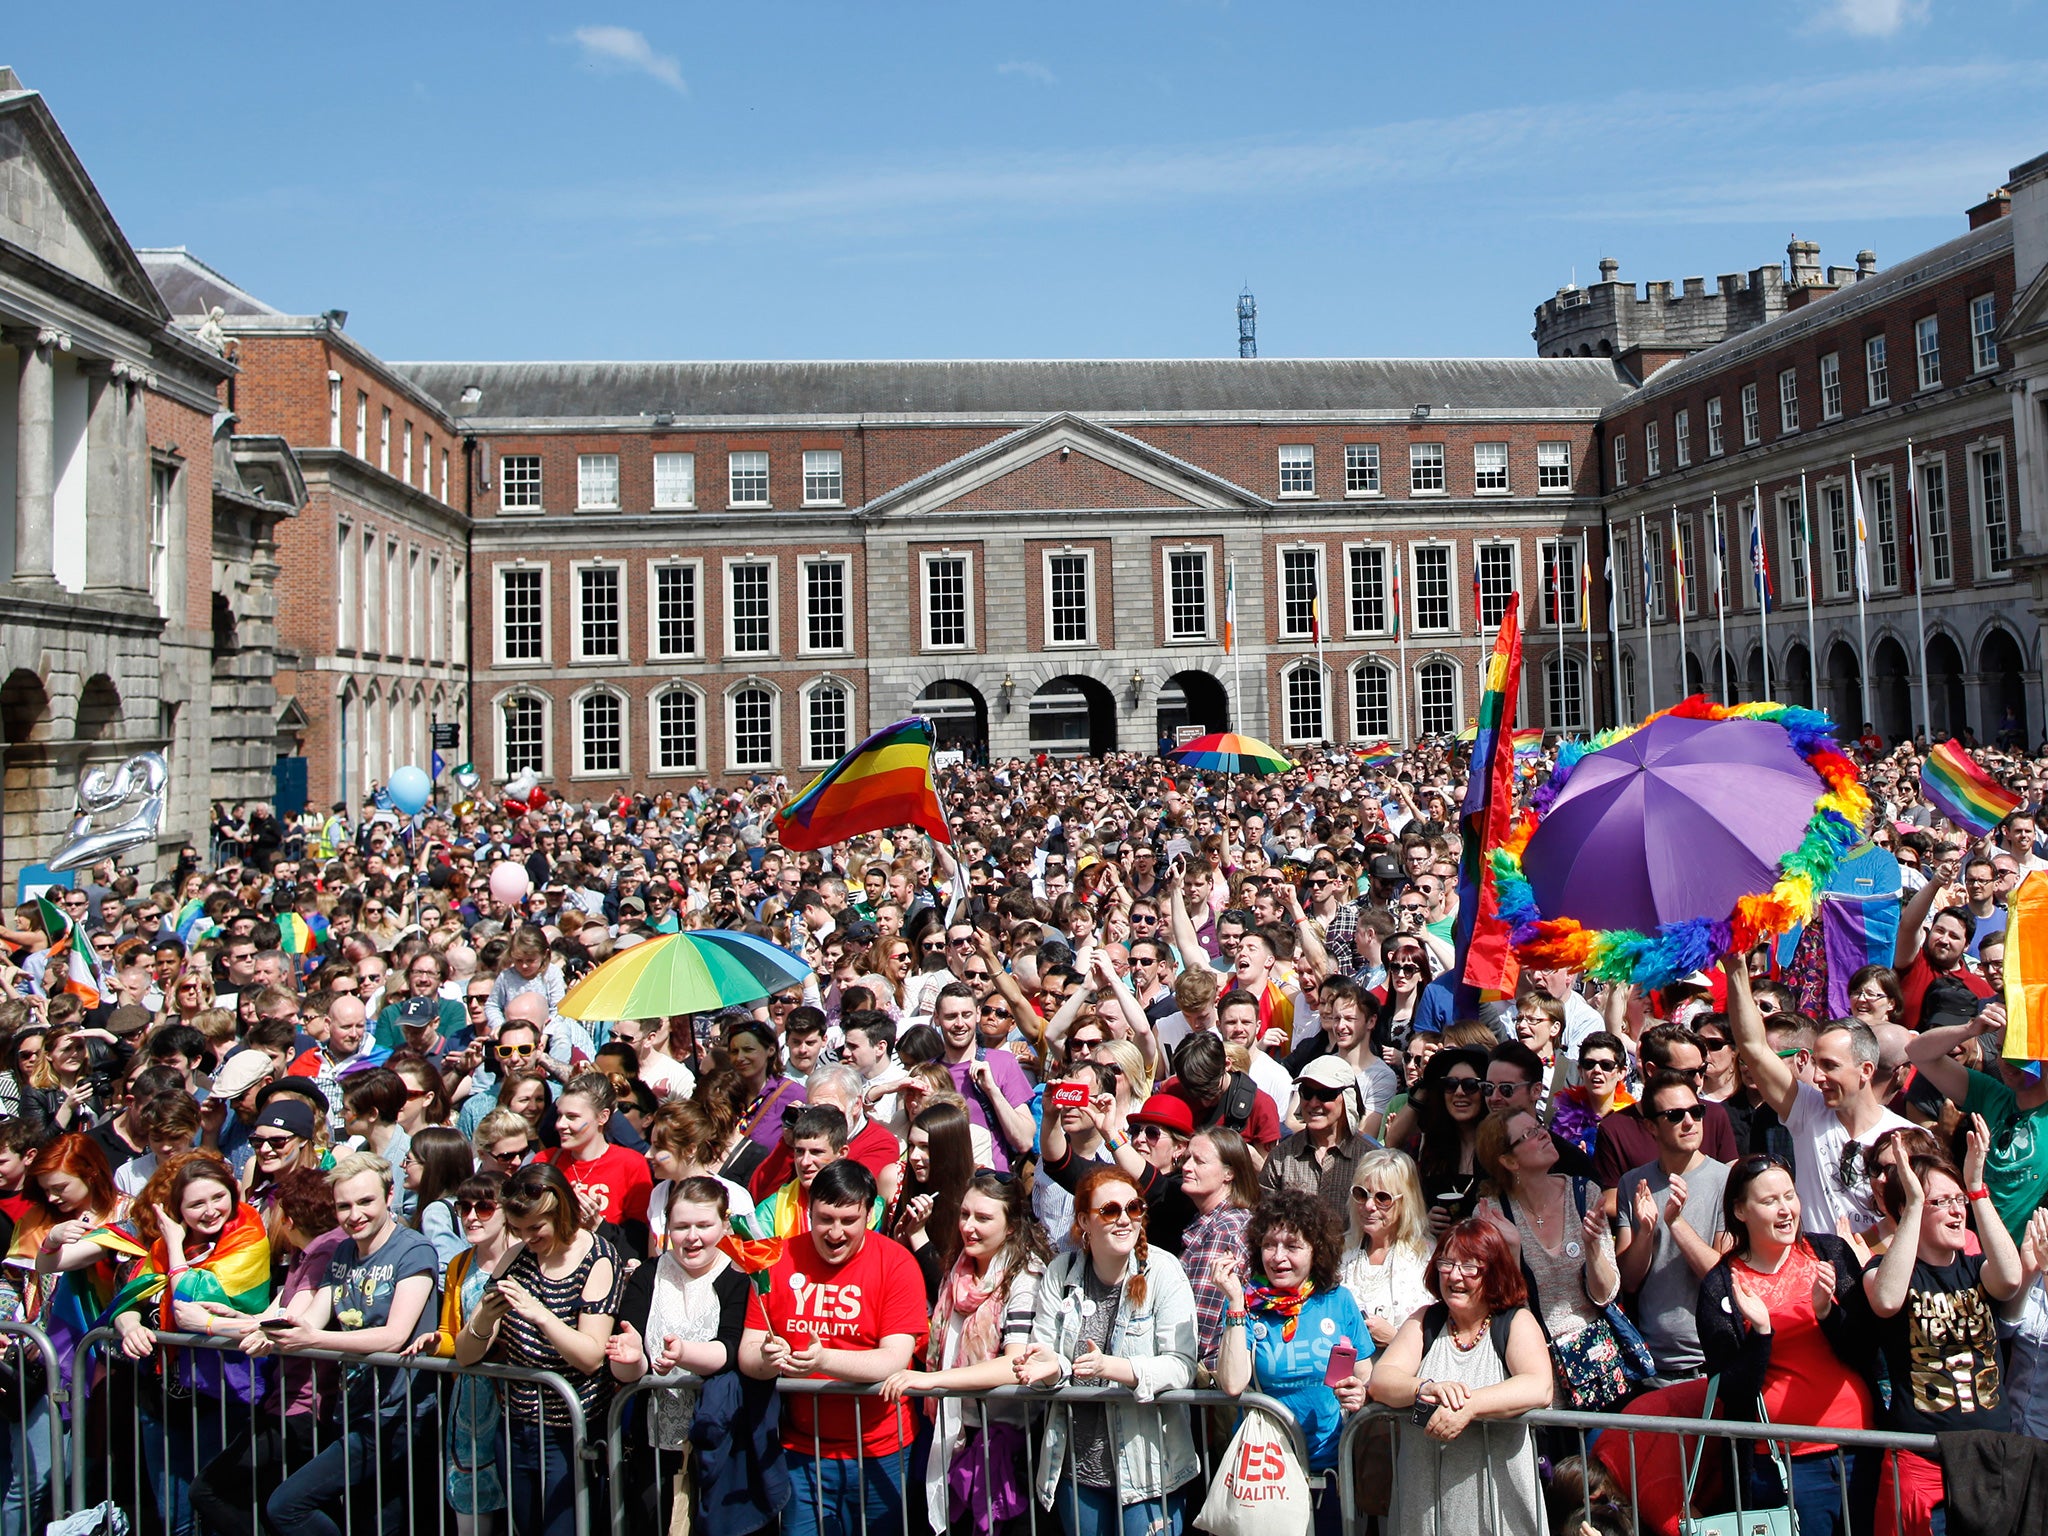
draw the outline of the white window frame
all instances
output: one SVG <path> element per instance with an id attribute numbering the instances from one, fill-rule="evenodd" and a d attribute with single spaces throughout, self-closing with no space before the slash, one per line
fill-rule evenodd
<path id="1" fill-rule="evenodd" d="M 514 560 L 494 563 L 492 567 L 492 588 L 493 616 L 492 633 L 494 664 L 499 667 L 526 668 L 544 668 L 551 664 L 552 642 L 551 568 L 548 563 Z M 537 572 L 539 576 L 539 601 L 541 625 L 540 656 L 531 658 L 512 658 L 506 654 L 506 601 L 505 574 L 512 572 Z"/>
<path id="2" fill-rule="evenodd" d="M 1863 471 L 1862 493 L 1867 516 L 1871 591 L 1875 593 L 1893 593 L 1902 590 L 1904 570 L 1900 519 L 1895 478 L 1889 468 L 1879 467 Z M 1890 548 L 1891 571 L 1887 577 L 1885 562 L 1887 541 Z"/>
<path id="3" fill-rule="evenodd" d="M 695 452 L 665 451 L 653 454 L 653 511 L 695 510 L 696 505 Z M 687 484 L 687 494 L 679 501 L 672 494 L 678 470 Z M 668 469 L 668 486 L 664 488 L 664 464 Z"/>
<path id="4" fill-rule="evenodd" d="M 554 739 L 551 697 L 541 689 L 523 685 L 505 689 L 491 700 L 491 713 L 496 762 L 501 779 L 512 776 L 506 714 L 507 707 L 516 701 L 530 701 L 539 707 L 539 762 L 535 770 L 543 779 L 552 777 L 552 750 Z M 369 711 L 365 709 L 363 718 L 368 718 Z"/>
<path id="5" fill-rule="evenodd" d="M 1829 352 L 1821 357 L 1819 362 L 1822 420 L 1828 422 L 1839 420 L 1843 414 L 1843 398 L 1839 352 Z"/>
<path id="6" fill-rule="evenodd" d="M 1460 632 L 1459 594 L 1456 545 L 1433 539 L 1409 545 L 1407 557 L 1410 568 L 1403 600 L 1409 604 L 1408 618 L 1410 631 L 1417 636 L 1455 634 Z M 1415 618 L 1423 597 L 1419 576 L 1424 551 L 1442 552 L 1444 557 L 1446 591 L 1444 595 L 1447 621 L 1443 627 L 1425 627 Z"/>
<path id="7" fill-rule="evenodd" d="M 445 628 L 445 599 L 443 561 L 439 553 L 430 553 L 428 560 L 428 625 L 427 662 L 438 664 L 443 660 Z"/>
<path id="8" fill-rule="evenodd" d="M 723 697 L 726 770 L 733 772 L 749 772 L 778 766 L 782 762 L 783 750 L 782 743 L 781 690 L 765 678 L 754 676 L 738 680 L 728 687 Z M 769 755 L 765 761 L 742 763 L 739 758 L 739 735 L 736 713 L 741 695 L 750 691 L 760 691 L 768 697 Z"/>
<path id="9" fill-rule="evenodd" d="M 696 558 L 670 558 L 649 561 L 647 568 L 647 657 L 652 662 L 687 659 L 701 659 L 704 654 L 705 593 L 704 589 L 703 560 Z M 661 617 L 660 572 L 669 569 L 685 570 L 690 574 L 690 626 L 692 643 L 683 650 L 666 650 L 662 647 L 660 631 Z"/>
<path id="10" fill-rule="evenodd" d="M 383 586 L 378 557 L 380 542 L 376 529 L 365 527 L 361 531 L 360 568 L 360 588 L 362 596 L 362 616 L 359 651 L 379 655 L 383 629 Z"/>
<path id="11" fill-rule="evenodd" d="M 2003 440 L 1991 440 L 1971 444 L 1968 450 L 1968 469 L 1973 551 L 1976 559 L 1976 585 L 2003 584 L 2014 579 L 2014 560 L 2017 553 L 2017 521 L 2014 514 L 2012 457 Z M 1984 493 L 1984 461 L 1993 454 L 1999 457 L 2000 502 L 2003 512 L 2006 553 L 2004 570 L 1994 569 L 1987 518 L 1989 510 Z"/>
<path id="12" fill-rule="evenodd" d="M 337 521 L 337 615 L 336 644 L 338 649 L 355 650 L 358 642 L 359 622 L 361 618 L 358 581 L 359 567 L 355 555 L 355 527 L 350 521 Z"/>
<path id="13" fill-rule="evenodd" d="M 433 492 L 432 481 L 433 476 L 434 442 L 432 433 L 423 431 L 420 485 L 421 492 L 431 496 Z"/>
<path id="14" fill-rule="evenodd" d="M 976 644 L 976 611 L 975 562 L 973 551 L 940 549 L 919 551 L 920 635 L 921 651 L 942 653 L 961 653 L 974 651 Z M 961 565 L 962 641 L 941 643 L 934 638 L 931 620 L 935 611 L 932 602 L 932 570 L 935 563 L 957 561 Z"/>
<path id="15" fill-rule="evenodd" d="M 1927 315 L 1917 318 L 1914 325 L 1916 392 L 1925 392 L 1940 388 L 1942 382 L 1939 315 Z"/>
<path id="16" fill-rule="evenodd" d="M 1921 455 L 1913 465 L 1918 517 L 1925 534 L 1927 557 L 1921 573 L 1924 584 L 1931 587 L 1949 588 L 1954 585 L 1954 548 L 1952 518 L 1953 480 L 1945 453 L 1938 451 Z M 1938 510 L 1929 504 L 1936 498 L 1930 496 L 1930 472 L 1938 477 Z"/>
<path id="17" fill-rule="evenodd" d="M 1645 479 L 1656 478 L 1662 471 L 1661 426 L 1657 421 L 1647 421 L 1644 426 L 1645 466 Z"/>
<path id="18" fill-rule="evenodd" d="M 605 780 L 625 777 L 631 774 L 630 743 L 631 702 L 623 691 L 608 684 L 592 684 L 573 693 L 568 701 L 572 739 L 571 780 Z M 617 711 L 618 763 L 617 768 L 590 768 L 586 762 L 589 744 L 584 713 L 586 704 L 598 698 L 610 699 Z"/>
<path id="19" fill-rule="evenodd" d="M 1616 433 L 1613 443 L 1613 482 L 1616 487 L 1625 487 L 1628 483 L 1628 437 L 1625 431 Z"/>
<path id="20" fill-rule="evenodd" d="M 1579 537 L 1557 537 L 1538 540 L 1539 570 L 1535 596 L 1536 609 L 1525 622 L 1528 630 L 1555 634 L 1559 630 L 1574 632 L 1579 628 L 1582 591 L 1581 582 L 1587 556 L 1586 541 Z M 1560 581 L 1558 588 L 1558 619 L 1553 622 L 1547 610 L 1546 568 L 1553 565 L 1563 577 L 1569 565 L 1569 583 Z"/>
<path id="21" fill-rule="evenodd" d="M 389 406 L 381 406 L 379 417 L 379 457 L 378 466 L 383 473 L 391 473 L 392 428 L 392 413 Z"/>
<path id="22" fill-rule="evenodd" d="M 728 454 L 728 490 L 727 505 L 731 508 L 764 509 L 772 507 L 772 467 L 768 450 L 730 450 Z M 761 498 L 742 500 L 738 494 L 738 478 L 742 460 L 747 460 L 746 471 L 751 480 L 756 458 L 759 462 L 761 486 Z"/>
<path id="23" fill-rule="evenodd" d="M 1611 531 L 1610 561 L 1613 573 L 1611 598 L 1618 629 L 1635 628 L 1641 612 L 1635 605 L 1634 580 L 1639 573 L 1633 562 L 1633 533 L 1617 523 Z"/>
<path id="24" fill-rule="evenodd" d="M 1462 728 L 1463 714 L 1462 688 L 1463 684 L 1463 670 L 1453 658 L 1440 654 L 1429 654 L 1417 659 L 1412 681 L 1415 714 L 1414 734 L 1418 737 L 1426 735 L 1453 734 Z M 1440 666 L 1448 672 L 1450 682 L 1449 719 L 1447 729 L 1441 731 L 1424 729 L 1425 698 L 1422 681 L 1424 673 Z"/>
<path id="25" fill-rule="evenodd" d="M 647 771 L 652 776 L 699 775 L 705 773 L 707 702 L 702 689 L 680 680 L 673 680 L 656 685 L 647 695 L 649 759 Z M 695 709 L 694 740 L 692 750 L 693 761 L 680 766 L 665 766 L 663 760 L 662 699 L 671 694 L 680 694 L 691 700 Z"/>
<path id="26" fill-rule="evenodd" d="M 852 653 L 855 606 L 855 595 L 852 582 L 852 558 L 847 554 L 819 555 L 799 556 L 799 601 L 801 608 L 798 655 L 802 656 L 823 655 L 847 655 Z M 813 569 L 826 566 L 836 567 L 839 573 L 840 603 L 839 625 L 842 642 L 836 646 L 813 646 L 811 642 L 811 598 L 810 579 Z"/>
<path id="27" fill-rule="evenodd" d="M 544 511 L 544 460 L 540 454 L 501 455 L 498 467 L 499 509 L 501 514 L 512 516 L 539 515 Z M 515 501 L 511 498 L 516 487 L 521 499 Z M 524 499 L 530 492 L 531 500 Z"/>
<path id="28" fill-rule="evenodd" d="M 1334 741 L 1329 729 L 1330 692 L 1328 667 L 1311 658 L 1301 658 L 1283 667 L 1280 674 L 1280 701 L 1283 742 L 1292 745 Z M 1313 677 L 1318 692 L 1317 729 L 1313 734 L 1297 729 L 1295 720 L 1294 691 L 1296 680 L 1307 674 Z"/>
<path id="29" fill-rule="evenodd" d="M 1778 599 L 1781 604 L 1805 603 L 1811 576 L 1811 550 L 1800 536 L 1801 500 L 1798 490 L 1780 491 L 1777 500 L 1781 538 L 1781 549 L 1784 553 L 1781 588 Z"/>
<path id="30" fill-rule="evenodd" d="M 343 445 L 343 379 L 337 372 L 328 380 L 329 447 L 339 450 Z"/>
<path id="31" fill-rule="evenodd" d="M 1585 735 L 1591 681 L 1586 672 L 1584 654 L 1568 648 L 1560 652 L 1554 649 L 1545 656 L 1542 673 L 1543 699 L 1543 718 L 1546 729 L 1573 735 Z M 1575 681 L 1577 686 L 1577 707 L 1567 716 L 1567 680 Z"/>
<path id="32" fill-rule="evenodd" d="M 1780 415 L 1780 436 L 1792 435 L 1801 430 L 1801 419 L 1798 374 L 1796 367 L 1782 369 L 1778 376 L 1779 411 Z"/>
<path id="33" fill-rule="evenodd" d="M 1345 444 L 1345 496 L 1353 499 L 1381 497 L 1383 493 L 1381 444 L 1355 442 Z M 1354 481 L 1361 482 L 1354 487 Z"/>
<path id="34" fill-rule="evenodd" d="M 1972 349 L 1972 371 L 1977 374 L 1994 370 L 1998 365 L 1996 303 L 1995 294 L 1985 293 L 1974 296 L 1969 302 L 1969 314 Z"/>
<path id="35" fill-rule="evenodd" d="M 1397 675 L 1394 667 L 1381 657 L 1366 657 L 1355 662 L 1346 674 L 1349 735 L 1353 742 L 1393 741 L 1400 723 L 1398 713 Z M 1385 688 L 1386 731 L 1370 730 L 1362 721 L 1361 694 L 1364 681 L 1368 673 L 1377 676 Z"/>
<path id="36" fill-rule="evenodd" d="M 405 578 L 406 616 L 406 654 L 416 660 L 424 660 L 425 648 L 421 633 L 424 618 L 420 589 L 422 553 L 420 546 L 413 544 L 407 548 Z"/>
<path id="37" fill-rule="evenodd" d="M 1277 450 L 1278 495 L 1280 499 L 1314 499 L 1316 495 L 1316 477 L 1315 450 L 1313 444 L 1281 444 Z"/>
<path id="38" fill-rule="evenodd" d="M 1884 406 L 1890 403 L 1887 335 L 1881 332 L 1864 340 L 1866 380 L 1866 407 Z"/>
<path id="39" fill-rule="evenodd" d="M 355 456 L 364 462 L 368 462 L 368 420 L 369 398 L 367 391 L 358 390 L 356 398 L 355 431 Z"/>
<path id="40" fill-rule="evenodd" d="M 838 675 L 827 673 L 809 681 L 800 688 L 798 696 L 800 744 L 800 767 L 823 768 L 835 762 L 855 745 L 857 736 L 854 691 L 851 683 Z M 813 734 L 811 711 L 818 694 L 826 688 L 836 688 L 842 696 L 845 714 L 843 742 L 836 750 L 820 748 Z"/>
<path id="41" fill-rule="evenodd" d="M 1709 458 L 1721 456 L 1725 451 L 1725 426 L 1723 402 L 1720 396 L 1712 396 L 1705 401 L 1705 411 L 1707 450 Z"/>
<path id="42" fill-rule="evenodd" d="M 1689 467 L 1692 463 L 1690 410 L 1686 407 L 1679 407 L 1674 414 L 1674 460 L 1679 468 Z"/>
<path id="43" fill-rule="evenodd" d="M 1098 597 L 1095 551 L 1091 549 L 1046 549 L 1041 552 L 1041 573 L 1043 605 L 1042 630 L 1044 647 L 1055 650 L 1083 649 L 1096 646 L 1098 631 L 1096 612 Z M 1078 558 L 1084 562 L 1086 636 L 1081 639 L 1055 640 L 1054 634 L 1053 561 L 1066 558 Z"/>
<path id="44" fill-rule="evenodd" d="M 1672 591 L 1668 566 L 1671 546 L 1667 528 L 1661 520 L 1648 520 L 1644 525 L 1646 567 L 1649 590 L 1646 595 L 1651 623 L 1667 621 Z"/>
<path id="45" fill-rule="evenodd" d="M 1484 634 L 1498 629 L 1498 617 L 1489 623 L 1486 610 L 1488 596 L 1498 596 L 1504 614 L 1507 597 L 1520 592 L 1520 541 L 1512 538 L 1488 537 L 1475 540 L 1469 552 L 1472 568 L 1480 580 L 1479 598 L 1480 608 L 1474 619 Z M 1489 594 L 1486 588 L 1482 551 L 1506 550 L 1508 554 L 1508 584 L 1507 593 Z M 1530 625 L 1530 615 L 1524 611 L 1522 622 L 1526 630 Z"/>
<path id="46" fill-rule="evenodd" d="M 573 603 L 571 661 L 577 664 L 606 664 L 621 666 L 630 663 L 630 625 L 627 564 L 623 559 L 600 559 L 570 561 L 571 599 Z M 585 572 L 609 572 L 612 577 L 618 610 L 615 625 L 616 651 L 609 653 L 591 651 L 586 646 Z"/>
<path id="47" fill-rule="evenodd" d="M 1394 633 L 1393 621 L 1396 616 L 1394 604 L 1394 579 L 1399 552 L 1393 544 L 1383 541 L 1357 541 L 1343 545 L 1345 568 L 1344 592 L 1345 634 L 1350 637 L 1388 636 Z M 1383 622 L 1379 626 L 1360 628 L 1354 621 L 1357 611 L 1355 555 L 1377 554 L 1380 568 L 1380 602 Z"/>
<path id="48" fill-rule="evenodd" d="M 401 584 L 400 540 L 396 534 L 389 534 L 386 539 L 383 575 L 386 605 L 383 632 L 383 654 L 394 659 L 402 656 L 405 616 L 401 611 L 403 599 Z"/>
<path id="49" fill-rule="evenodd" d="M 1739 397 L 1743 447 L 1755 446 L 1761 442 L 1760 398 L 1760 386 L 1755 380 L 1741 386 Z"/>
<path id="50" fill-rule="evenodd" d="M 454 561 L 450 568 L 450 661 L 457 667 L 467 666 L 470 654 L 470 641 L 468 625 L 468 592 L 465 568 L 460 561 Z"/>
<path id="51" fill-rule="evenodd" d="M 438 499 L 446 504 L 449 498 L 450 451 L 445 445 L 441 450 L 440 462 Z"/>
<path id="52" fill-rule="evenodd" d="M 1291 627 L 1288 615 L 1288 573 L 1290 558 L 1298 561 L 1301 556 L 1307 556 L 1314 583 L 1311 603 L 1322 603 L 1322 629 L 1326 641 L 1329 633 L 1327 602 L 1322 602 L 1328 591 L 1325 550 L 1323 545 L 1289 544 L 1275 550 L 1275 637 L 1282 641 L 1309 640 L 1313 632 L 1312 622 L 1305 621 L 1299 628 Z"/>
<path id="53" fill-rule="evenodd" d="M 410 486 L 414 465 L 414 429 L 412 421 L 408 418 L 402 422 L 402 462 L 403 470 L 401 478 Z"/>
<path id="54" fill-rule="evenodd" d="M 579 453 L 577 457 L 577 511 L 617 511 L 621 505 L 620 456 L 616 453 Z"/>
<path id="55" fill-rule="evenodd" d="M 1856 591 L 1854 510 L 1845 478 L 1837 476 L 1816 483 L 1815 490 L 1823 536 L 1820 547 L 1826 559 L 1826 595 L 1831 600 L 1853 599 Z"/>
<path id="56" fill-rule="evenodd" d="M 1509 443 L 1503 441 L 1476 442 L 1473 446 L 1473 467 L 1475 496 L 1506 496 L 1511 494 L 1510 461 Z M 1498 464 L 1482 467 L 1480 457 L 1483 451 L 1490 457 L 1498 452 Z M 1498 474 L 1498 485 L 1489 485 L 1486 478 Z"/>
<path id="57" fill-rule="evenodd" d="M 844 506 L 843 451 L 836 449 L 816 449 L 803 451 L 803 505 L 807 507 Z M 820 482 L 820 489 L 827 475 L 835 490 L 833 494 L 825 495 L 814 494 L 814 480 Z"/>
<path id="58" fill-rule="evenodd" d="M 724 637 L 724 653 L 728 658 L 750 662 L 781 656 L 779 560 L 774 556 L 756 554 L 751 556 L 726 556 L 722 564 L 721 603 Z M 767 570 L 769 644 L 765 650 L 742 652 L 737 649 L 734 589 L 734 572 L 741 566 L 764 566 Z"/>
<path id="59" fill-rule="evenodd" d="M 1161 549 L 1161 610 L 1164 621 L 1162 628 L 1164 643 L 1171 645 L 1214 643 L 1217 625 L 1214 576 L 1215 550 L 1209 545 L 1189 545 L 1180 547 L 1168 546 Z M 1177 561 L 1193 561 L 1198 566 L 1202 624 L 1199 629 L 1182 632 L 1176 630 L 1174 569 Z"/>
<path id="60" fill-rule="evenodd" d="M 1539 441 L 1537 448 L 1537 489 L 1539 495 L 1569 495 L 1572 490 L 1572 443 L 1568 440 Z M 1553 477 L 1558 483 L 1549 483 Z"/>
<path id="61" fill-rule="evenodd" d="M 1410 478 L 1409 493 L 1411 497 L 1427 497 L 1446 496 L 1448 492 L 1446 443 L 1438 442 L 1409 442 Z M 1424 477 L 1433 473 L 1436 483 L 1432 486 L 1422 484 Z M 1430 456 L 1433 450 L 1433 464 Z"/>

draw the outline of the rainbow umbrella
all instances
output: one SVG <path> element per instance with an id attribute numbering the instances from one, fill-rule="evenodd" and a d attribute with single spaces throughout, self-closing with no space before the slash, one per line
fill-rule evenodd
<path id="1" fill-rule="evenodd" d="M 581 1020 L 617 1021 L 713 1011 L 728 1006 L 753 1003 L 787 987 L 800 985 L 811 972 L 801 957 L 781 947 L 743 933 L 719 929 L 688 930 L 637 944 L 614 956 L 569 989 L 557 1012 Z"/>
<path id="2" fill-rule="evenodd" d="M 1168 755 L 1194 768 L 1216 772 L 1261 774 L 1286 772 L 1297 766 L 1272 747 L 1255 738 L 1232 732 L 1221 732 L 1201 736 L 1171 750 Z"/>

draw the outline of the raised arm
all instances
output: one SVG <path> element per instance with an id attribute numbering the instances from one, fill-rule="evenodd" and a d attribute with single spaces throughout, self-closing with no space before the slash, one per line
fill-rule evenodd
<path id="1" fill-rule="evenodd" d="M 1727 983 L 1727 1018 L 1740 1055 L 1762 1097 L 1782 1119 L 1788 1119 L 1797 1098 L 1798 1080 L 1789 1065 L 1778 1057 L 1768 1042 L 1762 1017 L 1756 1010 L 1750 988 L 1745 956 L 1733 955 L 1722 958 L 1722 967 Z"/>
<path id="2" fill-rule="evenodd" d="M 1894 970 L 1903 973 L 1920 953 L 1924 928 L 1943 889 L 1942 881 L 1930 878 L 1921 887 L 1904 905 L 1899 921 L 1893 964 Z"/>
<path id="3" fill-rule="evenodd" d="M 1907 1059 L 1950 1101 L 1960 1106 L 1968 1099 L 1970 1087 L 1970 1070 L 1947 1053 L 2005 1023 L 2002 1007 L 1994 1004 L 1965 1022 L 1927 1030 L 1912 1037 L 1907 1046 Z"/>

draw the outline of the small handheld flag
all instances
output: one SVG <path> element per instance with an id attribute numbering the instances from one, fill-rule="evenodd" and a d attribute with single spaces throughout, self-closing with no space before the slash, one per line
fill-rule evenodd
<path id="1" fill-rule="evenodd" d="M 2023 802 L 1979 767 L 1953 738 L 1931 750 L 1921 770 L 1921 790 L 1929 802 L 1957 828 L 1977 837 L 1992 831 Z"/>

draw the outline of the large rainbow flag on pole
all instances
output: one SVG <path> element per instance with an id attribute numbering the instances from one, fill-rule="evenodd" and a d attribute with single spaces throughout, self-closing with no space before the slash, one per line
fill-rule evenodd
<path id="1" fill-rule="evenodd" d="M 1486 674 L 1461 821 L 1463 836 L 1454 964 L 1458 1018 L 1475 1017 L 1481 992 L 1511 993 L 1518 975 L 1507 924 L 1499 917 L 1493 875 L 1485 855 L 1505 839 L 1515 808 L 1514 775 L 1514 710 L 1519 691 L 1522 654 L 1518 595 L 1510 593 L 1507 598 Z"/>
<path id="2" fill-rule="evenodd" d="M 2048 1059 L 2048 876 L 2039 871 L 2026 873 L 2009 898 L 2003 999 L 2008 1020 L 2000 1053 L 2007 1060 L 2033 1063 L 2037 1075 L 2042 1062 Z"/>
<path id="3" fill-rule="evenodd" d="M 1930 750 L 1921 772 L 1921 790 L 1932 806 L 1960 830 L 1975 836 L 1986 836 L 2022 803 L 2020 797 L 2008 791 L 1974 762 L 1954 738 Z"/>
<path id="4" fill-rule="evenodd" d="M 930 720 L 915 716 L 878 731 L 821 774 L 775 815 L 775 830 L 782 846 L 794 851 L 814 850 L 863 833 L 913 824 L 950 846 L 952 838 L 933 780 L 934 731 Z"/>

